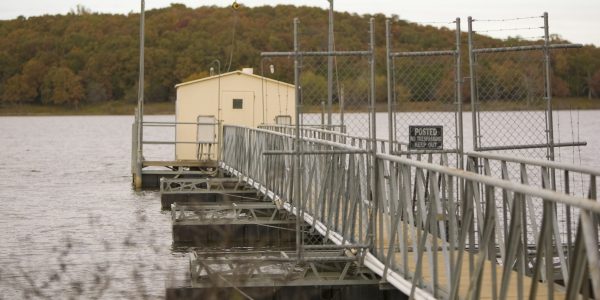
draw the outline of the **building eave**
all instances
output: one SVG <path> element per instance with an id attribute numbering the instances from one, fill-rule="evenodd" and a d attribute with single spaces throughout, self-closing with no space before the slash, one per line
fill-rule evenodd
<path id="1" fill-rule="evenodd" d="M 259 76 L 260 75 L 246 73 L 239 70 L 221 74 L 198 79 L 177 84 L 175 86 L 176 89 L 180 87 L 194 84 L 219 78 L 226 77 L 234 75 L 243 75 L 251 77 L 260 80 L 264 80 L 268 82 L 275 83 L 281 85 L 287 86 L 293 88 L 294 85 L 284 82 L 275 80 L 267 77 Z"/>

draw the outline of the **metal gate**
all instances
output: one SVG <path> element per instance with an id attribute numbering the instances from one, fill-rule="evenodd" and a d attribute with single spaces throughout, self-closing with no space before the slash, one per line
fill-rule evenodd
<path id="1" fill-rule="evenodd" d="M 366 202 L 376 206 L 377 193 L 374 176 L 378 167 L 374 164 L 376 151 L 374 34 L 374 20 L 369 21 L 369 44 L 367 50 L 357 51 L 304 51 L 300 49 L 299 30 L 299 20 L 294 19 L 294 49 L 290 52 L 261 52 L 262 59 L 281 62 L 285 58 L 294 58 L 294 83 L 296 90 L 295 124 L 291 126 L 281 125 L 273 127 L 295 138 L 291 149 L 281 142 L 282 149 L 266 149 L 268 164 L 286 166 L 286 174 L 279 176 L 290 182 L 292 187 L 284 196 L 283 202 L 292 205 L 297 217 L 296 251 L 299 259 L 305 257 L 305 251 L 323 249 L 328 241 L 314 231 L 323 224 L 331 231 L 347 233 L 343 238 L 350 244 L 361 249 L 372 245 L 374 225 L 373 212 L 364 207 Z M 327 145 L 327 141 L 356 146 L 334 151 Z M 352 190 L 352 196 L 365 202 L 350 205 L 351 201 L 343 201 Z M 353 185 L 351 178 L 362 178 L 365 185 Z M 352 145 L 356 139 L 351 139 L 350 135 L 364 137 L 360 140 L 361 145 Z M 356 165 L 359 172 L 354 172 Z"/>
<path id="2" fill-rule="evenodd" d="M 490 151 L 534 159 L 555 160 L 555 148 L 586 145 L 586 142 L 577 142 L 555 143 L 554 138 L 555 123 L 553 124 L 551 51 L 555 49 L 568 49 L 582 47 L 577 44 L 550 44 L 548 21 L 548 16 L 546 12 L 540 16 L 492 20 L 475 20 L 468 17 L 468 34 L 470 89 L 473 134 L 472 139 L 474 152 Z M 522 178 L 528 184 L 563 191 L 564 175 L 553 171 L 548 174 L 548 180 L 544 181 L 543 174 L 531 166 L 504 163 L 487 159 L 473 159 L 467 163 L 472 171 L 508 180 Z M 473 28 L 478 21 L 484 28 L 479 33 L 507 30 L 524 30 L 538 35 L 530 45 L 522 45 L 502 47 L 478 48 L 476 38 L 482 43 L 486 42 Z M 525 224 L 526 230 L 524 245 L 532 245 L 539 239 L 543 216 L 547 208 L 534 205 L 535 199 L 529 198 L 525 201 L 529 214 Z M 552 204 L 553 224 L 557 233 L 560 226 L 563 232 L 574 233 L 575 223 L 571 224 L 569 220 L 577 220 L 577 211 L 571 210 L 568 206 Z M 508 225 L 512 217 L 507 213 L 497 217 L 499 242 L 508 235 Z M 513 202 L 496 191 L 496 206 L 508 212 Z M 557 235 L 553 241 L 558 244 L 566 244 L 565 238 Z M 510 23 L 511 28 L 502 28 Z"/>
<path id="3" fill-rule="evenodd" d="M 530 20 L 544 22 L 538 26 L 510 29 L 543 30 L 543 43 L 524 46 L 477 48 L 474 38 L 476 33 L 472 24 L 479 20 L 468 18 L 468 36 L 473 136 L 473 150 L 478 151 L 502 151 L 534 158 L 543 158 L 554 160 L 554 148 L 559 147 L 583 145 L 586 143 L 555 143 L 552 104 L 552 95 L 550 51 L 554 49 L 578 48 L 582 45 L 570 44 L 550 44 L 548 22 L 548 16 L 546 12 L 541 16 L 500 20 L 480 20 L 484 22 L 498 22 Z M 504 28 L 486 30 L 485 32 L 505 30 Z"/>
<path id="4" fill-rule="evenodd" d="M 386 21 L 386 44 L 388 79 L 388 110 L 389 136 L 390 141 L 409 143 L 406 150 L 390 149 L 395 154 L 399 155 L 430 154 L 442 154 L 453 153 L 450 164 L 461 169 L 462 163 L 463 144 L 462 119 L 462 95 L 460 35 L 460 20 L 458 17 L 454 22 L 456 29 L 455 49 L 438 51 L 392 52 L 392 25 L 390 20 Z M 419 147 L 415 147 L 414 140 L 418 139 L 410 128 L 435 127 L 442 130 L 442 145 Z"/>

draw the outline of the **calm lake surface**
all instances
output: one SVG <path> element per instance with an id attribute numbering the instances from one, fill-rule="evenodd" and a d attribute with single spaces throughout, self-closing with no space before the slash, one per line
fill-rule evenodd
<path id="1" fill-rule="evenodd" d="M 28 295 L 52 298 L 103 298 L 108 299 L 163 298 L 165 286 L 171 281 L 185 278 L 188 267 L 187 254 L 172 250 L 170 214 L 160 211 L 160 198 L 157 191 L 134 192 L 131 187 L 130 162 L 132 116 L 81 117 L 0 117 L 0 202 L 2 206 L 0 217 L 0 299 L 23 298 Z M 589 144 L 580 151 L 560 150 L 563 161 L 570 162 L 574 153 L 576 162 L 600 169 L 600 111 L 580 111 L 576 120 L 576 113 L 560 112 L 561 141 L 568 141 L 577 134 L 577 127 L 571 132 L 570 123 L 579 122 L 579 136 Z M 159 146 L 145 152 L 146 159 L 172 159 L 173 146 Z M 146 133 L 148 139 L 166 139 L 172 136 L 173 130 L 168 128 Z M 378 117 L 379 137 L 387 137 L 386 114 L 382 114 Z M 173 116 L 150 116 L 150 120 L 174 120 Z M 465 126 L 470 124 L 469 114 L 465 114 Z"/>

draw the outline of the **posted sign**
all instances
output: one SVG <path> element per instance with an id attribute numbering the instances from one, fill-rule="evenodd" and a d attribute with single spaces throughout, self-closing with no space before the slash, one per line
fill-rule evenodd
<path id="1" fill-rule="evenodd" d="M 409 126 L 409 150 L 443 150 L 443 126 Z"/>

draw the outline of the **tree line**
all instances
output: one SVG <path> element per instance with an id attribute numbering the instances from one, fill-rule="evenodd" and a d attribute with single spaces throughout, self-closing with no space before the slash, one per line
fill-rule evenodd
<path id="1" fill-rule="evenodd" d="M 76 106 L 83 104 L 118 100 L 133 102 L 137 99 L 139 40 L 139 14 L 98 14 L 79 6 L 68 15 L 49 15 L 0 21 L 0 105 L 17 105 L 21 103 Z M 192 8 L 173 3 L 170 7 L 146 11 L 145 85 L 145 99 L 150 102 L 173 101 L 175 96 L 174 84 L 207 76 L 210 68 L 219 69 L 214 61 L 219 59 L 221 73 L 247 67 L 254 67 L 257 74 L 264 68 L 267 75 L 286 82 L 293 82 L 293 63 L 288 59 L 261 60 L 261 51 L 289 51 L 293 50 L 292 17 L 300 18 L 300 47 L 304 50 L 327 50 L 327 11 L 319 8 L 284 5 L 234 9 L 227 7 L 207 6 Z M 559 96 L 572 97 L 600 97 L 600 49 L 590 45 L 582 49 L 553 52 L 552 59 L 554 93 Z M 385 15 L 364 15 L 335 12 L 336 50 L 366 50 L 368 46 L 368 19 L 375 17 L 377 70 L 376 84 L 378 101 L 385 101 Z M 455 37 L 453 30 L 415 24 L 393 16 L 394 49 L 405 51 L 453 49 Z M 478 35 L 478 47 L 502 46 L 509 42 L 514 45 L 532 43 L 518 38 L 501 40 Z M 486 67 L 507 78 L 503 82 L 514 84 L 510 79 L 511 63 L 504 62 Z M 315 86 L 322 86 L 327 74 L 322 68 L 307 79 Z M 446 76 L 429 76 L 434 81 L 426 84 L 448 85 Z M 357 85 L 350 80 L 362 76 L 349 74 L 346 84 L 348 90 Z M 408 93 L 419 99 L 423 97 L 416 88 Z M 516 87 L 500 86 L 497 91 L 508 91 Z M 271 64 L 275 66 L 273 75 L 266 71 Z M 553 42 L 566 42 L 555 36 Z"/>

